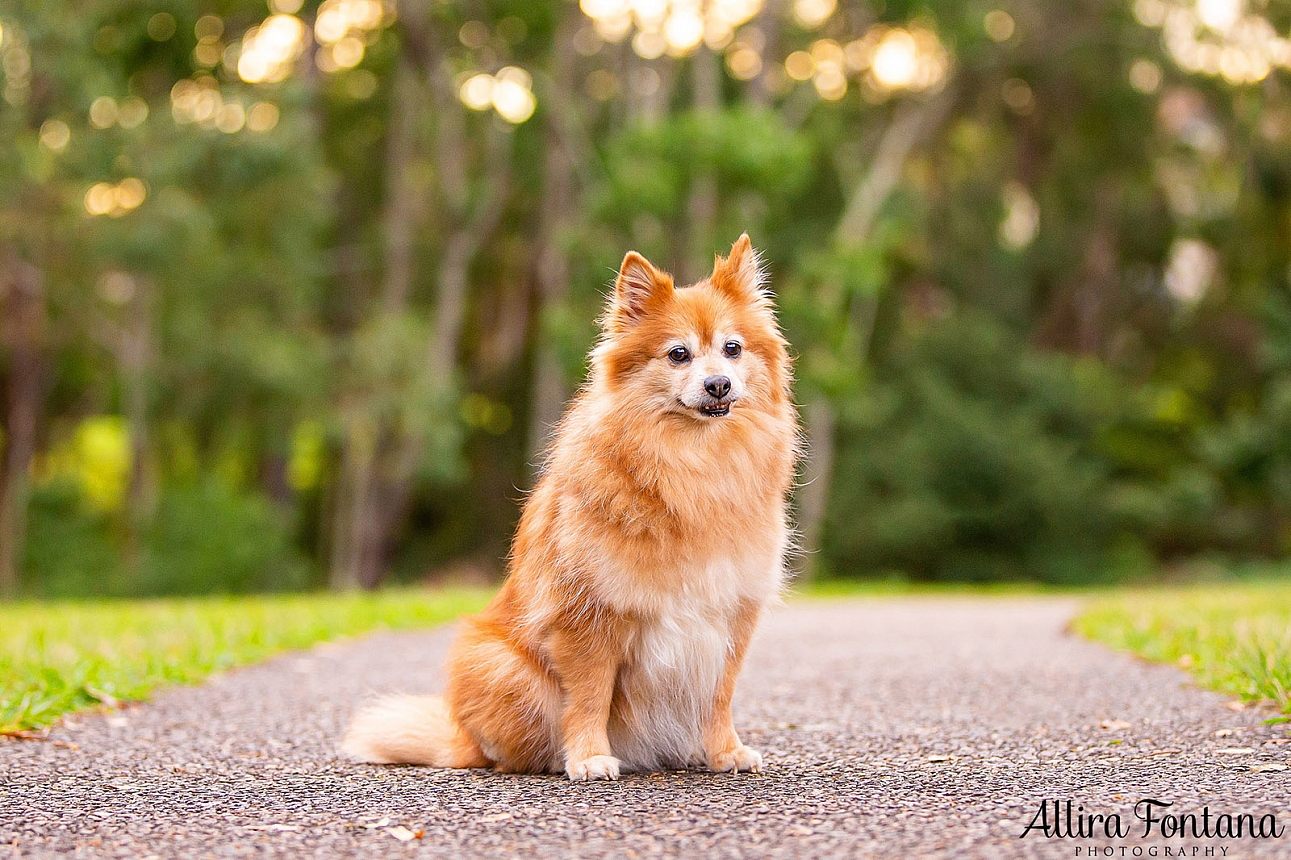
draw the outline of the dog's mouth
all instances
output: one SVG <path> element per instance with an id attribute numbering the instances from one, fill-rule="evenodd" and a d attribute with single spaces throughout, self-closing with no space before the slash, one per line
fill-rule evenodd
<path id="1" fill-rule="evenodd" d="M 697 407 L 698 414 L 708 417 L 720 417 L 729 414 L 733 400 L 722 400 L 709 403 L 704 403 Z"/>

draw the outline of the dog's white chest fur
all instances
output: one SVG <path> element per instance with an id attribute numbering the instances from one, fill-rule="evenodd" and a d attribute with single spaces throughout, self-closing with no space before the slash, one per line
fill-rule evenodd
<path id="1" fill-rule="evenodd" d="M 710 713 L 713 698 L 725 671 L 730 639 L 727 613 L 708 614 L 702 604 L 688 608 L 683 605 L 642 624 L 620 670 L 616 686 L 614 706 L 609 726 L 611 749 L 628 770 L 651 770 L 703 762 L 702 734 Z"/>
<path id="2" fill-rule="evenodd" d="M 754 547 L 732 557 L 711 558 L 697 563 L 692 558 L 676 576 L 659 578 L 679 584 L 662 591 L 647 592 L 615 588 L 619 583 L 636 580 L 628 571 L 609 569 L 600 593 L 616 608 L 639 619 L 636 632 L 625 654 L 617 677 L 608 728 L 611 751 L 625 770 L 649 771 L 704 763 L 703 734 L 733 646 L 732 628 L 737 608 L 751 600 L 763 606 L 780 592 L 783 574 L 783 541 L 769 547 Z"/>

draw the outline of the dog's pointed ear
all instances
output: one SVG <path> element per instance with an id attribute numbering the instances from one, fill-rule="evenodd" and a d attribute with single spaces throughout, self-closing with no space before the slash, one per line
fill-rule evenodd
<path id="1" fill-rule="evenodd" d="M 711 281 L 715 287 L 742 298 L 763 296 L 764 275 L 761 269 L 758 254 L 754 249 L 747 233 L 743 233 L 736 241 L 727 257 L 716 257 Z"/>
<path id="2" fill-rule="evenodd" d="M 609 319 L 612 324 L 630 325 L 640 320 L 649 310 L 651 306 L 668 297 L 674 289 L 673 280 L 670 275 L 659 270 L 637 252 L 629 251 L 623 260 L 616 280 Z"/>

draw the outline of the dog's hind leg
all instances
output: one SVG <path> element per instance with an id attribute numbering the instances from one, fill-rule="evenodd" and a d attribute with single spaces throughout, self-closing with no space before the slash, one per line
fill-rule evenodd
<path id="1" fill-rule="evenodd" d="M 560 771 L 563 767 L 560 744 L 561 691 L 556 679 L 538 657 L 518 643 L 510 641 L 499 627 L 477 617 L 467 621 L 449 656 L 447 700 L 453 715 L 499 771 L 536 773 Z"/>

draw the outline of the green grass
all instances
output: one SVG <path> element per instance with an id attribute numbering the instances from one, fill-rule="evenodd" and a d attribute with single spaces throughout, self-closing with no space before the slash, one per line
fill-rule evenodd
<path id="1" fill-rule="evenodd" d="M 1174 663 L 1190 671 L 1203 686 L 1251 701 L 1271 701 L 1284 712 L 1291 713 L 1291 582 L 1238 583 L 1183 588 L 1124 592 L 1095 599 L 1073 625 L 1084 636 L 1153 661 Z"/>
<path id="2" fill-rule="evenodd" d="M 1026 582 L 999 582 L 983 583 L 961 582 L 918 582 L 893 576 L 893 578 L 822 578 L 790 583 L 789 594 L 790 598 L 819 598 L 824 599 L 856 597 L 917 596 L 1020 596 L 1070 594 L 1084 594 L 1107 591 L 1109 587 L 1103 584 L 1083 586 L 1054 585 Z"/>
<path id="3" fill-rule="evenodd" d="M 320 594 L 136 601 L 62 602 L 0 604 L 0 735 L 49 726 L 65 713 L 120 700 L 141 700 L 161 685 L 197 683 L 212 673 L 327 640 L 376 630 L 432 626 L 484 607 L 491 592 L 481 589 L 395 590 L 368 595 Z"/>

